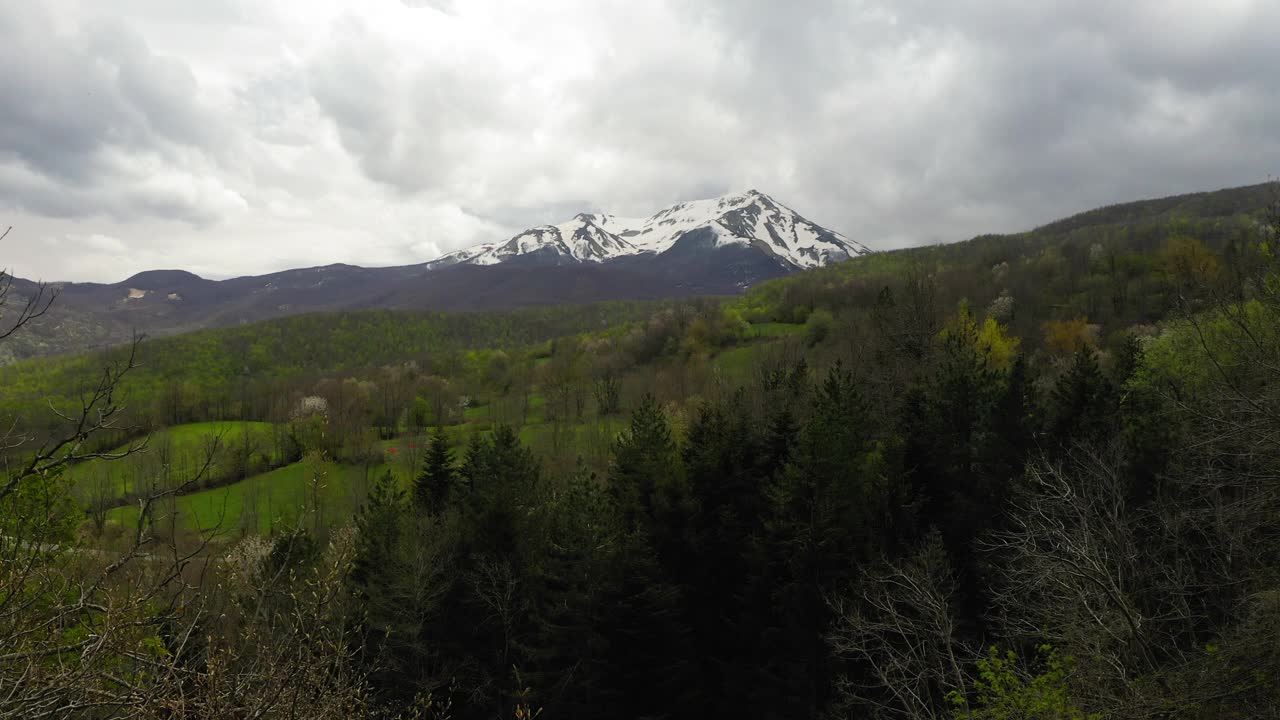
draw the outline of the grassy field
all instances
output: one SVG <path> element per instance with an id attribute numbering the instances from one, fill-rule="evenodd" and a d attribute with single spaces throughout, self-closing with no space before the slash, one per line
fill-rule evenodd
<path id="1" fill-rule="evenodd" d="M 793 335 L 804 333 L 805 325 L 801 324 L 774 322 L 751 324 L 752 331 L 755 337 L 775 337 Z"/>
<path id="2" fill-rule="evenodd" d="M 199 471 L 210 443 L 216 438 L 220 446 L 208 475 L 215 478 L 225 460 L 228 447 L 242 446 L 247 438 L 254 452 L 262 454 L 264 463 L 277 464 L 273 454 L 271 439 L 272 424 L 263 422 L 207 422 L 177 426 L 152 433 L 141 450 L 121 460 L 90 460 L 69 468 L 66 475 L 75 493 L 82 498 L 91 494 L 97 499 L 124 498 L 149 487 L 158 486 L 165 477 L 181 483 Z M 128 449 L 129 445 L 122 445 L 111 452 L 121 453 Z"/>
<path id="3" fill-rule="evenodd" d="M 767 345 L 759 344 L 734 348 L 720 353 L 713 358 L 711 362 L 728 382 L 738 384 L 746 384 L 755 381 L 754 374 L 763 355 L 766 351 Z"/>
<path id="4" fill-rule="evenodd" d="M 250 532 L 270 533 L 275 530 L 313 521 L 317 512 L 326 524 L 340 524 L 347 521 L 364 498 L 373 479 L 390 468 L 407 485 L 403 472 L 393 464 L 384 463 L 362 466 L 302 461 L 224 487 L 201 491 L 176 498 L 166 507 L 158 508 L 157 522 L 164 523 L 175 518 L 179 526 L 208 532 L 215 531 L 232 535 Z M 110 510 L 107 520 L 128 528 L 136 527 L 140 508 L 128 506 Z"/>
<path id="5" fill-rule="evenodd" d="M 379 442 L 375 456 L 364 464 L 337 463 L 309 458 L 219 487 L 210 488 L 169 499 L 156 511 L 156 521 L 189 531 L 216 532 L 232 537 L 247 533 L 271 533 L 301 524 L 339 525 L 348 522 L 364 500 L 372 481 L 389 469 L 407 491 L 421 464 L 427 441 L 425 435 Z M 155 483 L 164 463 L 170 463 L 171 479 L 181 481 L 193 474 L 212 438 L 218 437 L 225 456 L 229 447 L 242 447 L 247 441 L 264 467 L 279 465 L 272 444 L 273 425 L 266 423 L 213 422 L 185 425 L 159 431 L 150 438 L 147 449 L 122 461 L 94 461 L 72 468 L 70 475 L 75 487 L 96 487 L 96 498 L 126 498 Z M 544 458 L 554 458 L 554 475 L 579 469 L 606 473 L 612 446 L 626 425 L 625 416 L 589 417 L 580 422 L 555 423 L 547 418 L 547 400 L 539 391 L 529 395 L 527 414 L 520 410 L 522 399 L 506 398 L 504 407 L 488 404 L 467 408 L 462 423 L 446 428 L 460 463 L 470 438 L 491 431 L 496 417 L 525 417 L 519 428 L 520 440 Z M 752 383 L 757 366 L 780 346 L 783 339 L 804 331 L 802 325 L 779 323 L 753 324 L 754 342 L 718 353 L 710 362 L 731 382 Z M 108 511 L 107 522 L 128 528 L 136 527 L 140 508 L 128 504 Z M 216 478 L 223 460 L 219 456 L 210 475 Z"/>
<path id="6" fill-rule="evenodd" d="M 568 423 L 559 425 L 549 422 L 539 422 L 526 424 L 520 429 L 519 436 L 521 441 L 528 446 L 540 448 L 560 448 L 569 447 L 576 448 L 581 455 L 594 457 L 601 454 L 607 454 L 617 436 L 627 425 L 626 419 L 618 416 L 602 418 L 593 418 L 581 423 Z"/>
<path id="7" fill-rule="evenodd" d="M 381 441 L 376 448 L 378 460 L 367 465 L 344 464 L 308 459 L 250 477 L 236 483 L 177 496 L 156 509 L 156 522 L 166 527 L 171 522 L 179 528 L 234 537 L 251 532 L 269 533 L 319 520 L 330 526 L 348 523 L 365 498 L 372 481 L 389 469 L 407 492 L 425 453 L 426 436 Z M 626 426 L 624 417 L 612 417 L 559 425 L 538 420 L 524 425 L 519 433 L 522 442 L 534 448 L 575 448 L 581 463 L 598 470 L 603 467 L 616 436 Z M 446 428 L 460 463 L 470 437 L 489 431 L 488 421 L 479 417 L 471 422 Z M 107 511 L 107 522 L 127 528 L 136 528 L 140 510 L 135 506 L 123 506 Z M 183 437 L 199 437 L 218 423 L 174 429 Z M 127 468 L 120 467 L 111 470 L 125 475 Z"/>

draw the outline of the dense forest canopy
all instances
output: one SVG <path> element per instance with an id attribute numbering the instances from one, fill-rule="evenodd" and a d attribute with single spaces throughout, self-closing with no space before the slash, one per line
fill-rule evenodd
<path id="1" fill-rule="evenodd" d="M 1275 188 L 1259 187 L 1101 209 L 1023 233 L 874 255 L 764 283 L 739 298 L 452 316 L 381 312 L 306 316 L 153 341 L 107 353 L 21 363 L 0 369 L 8 431 L 0 503 L 0 717 L 845 718 L 1247 718 L 1280 716 L 1280 393 L 1280 269 Z"/>

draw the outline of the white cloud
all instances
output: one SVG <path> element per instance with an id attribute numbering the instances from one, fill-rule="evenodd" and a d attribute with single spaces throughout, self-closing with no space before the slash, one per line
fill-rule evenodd
<path id="1" fill-rule="evenodd" d="M 214 277 L 333 262 L 405 264 L 589 208 L 639 215 L 673 201 L 754 186 L 769 192 L 817 221 L 878 247 L 964 238 L 980 232 L 1019 229 L 1100 203 L 1259 181 L 1280 167 L 1280 80 L 1273 71 L 1280 58 L 1268 30 L 1280 24 L 1280 6 L 1236 0 L 1209 8 L 1198 3 L 1023 2 L 962 0 L 953 3 L 729 0 L 693 3 L 608 0 L 275 0 L 122 0 L 109 6 L 89 0 L 0 1 L 0 63 L 24 69 L 0 78 L 0 225 L 15 225 L 2 262 L 29 276 L 112 281 L 151 267 L 181 267 Z"/>

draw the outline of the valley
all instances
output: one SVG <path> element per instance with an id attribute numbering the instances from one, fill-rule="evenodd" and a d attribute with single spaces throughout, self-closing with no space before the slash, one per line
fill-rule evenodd
<path id="1" fill-rule="evenodd" d="M 818 267 L 870 252 L 865 246 L 815 224 L 755 190 L 719 198 L 677 204 L 645 219 L 624 219 L 609 215 L 580 214 L 564 225 L 532 228 L 504 242 L 485 244 L 413 266 L 374 268 L 332 265 L 214 281 L 180 270 L 147 271 L 113 284 L 52 282 L 47 291 L 57 293 L 59 301 L 0 353 L 0 363 L 31 356 L 65 353 L 124 344 L 135 334 L 158 336 L 310 313 L 379 309 L 458 311 L 738 294 L 753 284 L 803 268 Z M 37 296 L 42 284 L 16 279 L 14 302 Z"/>
<path id="2" fill-rule="evenodd" d="M 132 0 L 0 2 L 0 422 L 0 720 L 1280 720 L 1280 180 L 1280 3 L 650 2 L 447 0 Z"/>
<path id="3" fill-rule="evenodd" d="M 1274 186 L 1254 186 L 1101 208 L 1024 232 L 865 255 L 760 281 L 737 295 L 619 301 L 460 312 L 337 308 L 181 333 L 83 353 L 24 359 L 0 366 L 0 412 L 14 427 L 5 446 L 5 575 L 27 567 L 50 571 L 24 580 L 78 623 L 23 646 L 72 653 L 82 632 L 119 642 L 131 679 L 167 694 L 193 692 L 145 675 L 144 664 L 186 674 L 191 651 L 168 628 L 205 631 L 265 707 L 282 687 L 315 693 L 334 708 L 365 696 L 371 712 L 481 718 L 496 704 L 571 717 L 806 717 L 813 697 L 820 705 L 939 713 L 963 695 L 978 719 L 1012 704 L 1047 703 L 1060 718 L 1202 706 L 1205 718 L 1274 702 L 1276 687 L 1253 671 L 1274 666 L 1270 591 L 1276 487 L 1273 361 L 1280 318 L 1271 245 L 1280 223 Z M 154 289 L 128 302 L 144 302 L 191 278 L 164 273 L 130 281 Z M 52 592 L 69 577 L 94 607 Z M 516 259 L 492 268 L 571 269 L 611 262 L 524 266 Z M 983 688 L 992 671 L 1012 678 L 998 696 Z M 115 687 L 114 672 L 70 687 Z M 290 674 L 264 682 L 263 659 Z M 912 669 L 942 666 L 947 678 Z"/>

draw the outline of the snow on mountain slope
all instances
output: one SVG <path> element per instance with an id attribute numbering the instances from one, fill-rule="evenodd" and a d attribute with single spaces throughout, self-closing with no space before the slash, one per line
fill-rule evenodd
<path id="1" fill-rule="evenodd" d="M 484 244 L 446 255 L 430 264 L 442 266 L 461 263 L 491 265 L 522 257 L 553 263 L 598 262 L 645 253 L 658 255 L 670 249 L 687 233 L 709 229 L 714 246 L 739 245 L 754 247 L 789 269 L 816 267 L 870 252 L 865 246 L 811 222 L 762 193 L 752 190 L 712 199 L 678 203 L 647 218 L 629 218 L 603 214 L 580 214 L 564 224 L 533 227 L 503 242 Z"/>

